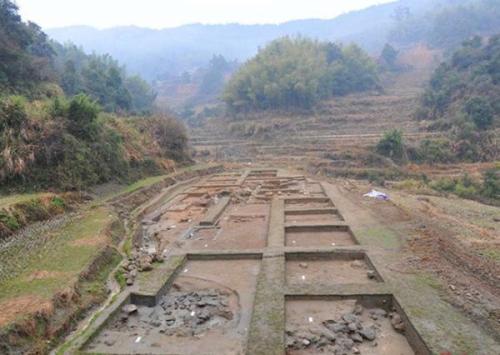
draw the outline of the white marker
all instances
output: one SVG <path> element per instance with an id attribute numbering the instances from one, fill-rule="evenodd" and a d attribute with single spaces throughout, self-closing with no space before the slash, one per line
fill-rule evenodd
<path id="1" fill-rule="evenodd" d="M 336 244 L 334 243 L 330 244 L 333 246 L 336 246 Z"/>
<path id="2" fill-rule="evenodd" d="M 304 275 L 303 274 L 301 278 L 303 279 L 301 280 L 306 280 L 306 276 Z"/>
<path id="3" fill-rule="evenodd" d="M 185 268 L 183 272 L 185 273 L 189 272 L 188 271 L 187 267 L 186 270 Z"/>
<path id="4" fill-rule="evenodd" d="M 309 323 L 313 323 L 314 321 L 313 317 L 309 317 L 308 319 Z"/>
<path id="5" fill-rule="evenodd" d="M 139 343 L 141 341 L 142 337 L 140 336 L 136 338 L 138 339 L 135 340 L 135 343 Z"/>
<path id="6" fill-rule="evenodd" d="M 196 311 L 193 311 L 189 314 L 193 317 L 194 317 L 196 313 L 194 312 Z"/>

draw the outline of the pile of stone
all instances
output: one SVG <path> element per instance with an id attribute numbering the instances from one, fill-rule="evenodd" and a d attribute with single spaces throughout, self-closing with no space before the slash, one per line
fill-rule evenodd
<path id="1" fill-rule="evenodd" d="M 178 336 L 185 337 L 198 336 L 211 329 L 227 326 L 234 317 L 230 307 L 229 301 L 230 293 L 215 289 L 200 290 L 202 291 L 183 292 L 179 291 L 171 292 L 161 298 L 158 304 L 153 308 L 142 306 L 138 307 L 133 304 L 128 304 L 123 306 L 117 318 L 110 324 L 110 328 L 116 331 L 135 331 L 138 329 L 150 330 L 155 329 L 161 334 L 169 336 Z"/>
<path id="2" fill-rule="evenodd" d="M 164 296 L 160 301 L 159 306 L 163 311 L 155 316 L 154 323 L 164 327 L 160 332 L 170 335 L 187 336 L 194 336 L 205 332 L 210 329 L 222 326 L 233 319 L 233 313 L 230 309 L 229 304 L 229 293 L 215 289 L 208 289 L 206 290 L 187 292 L 172 292 Z"/>
<path id="3" fill-rule="evenodd" d="M 286 343 L 287 349 L 294 350 L 310 350 L 324 352 L 339 355 L 360 354 L 359 344 L 366 343 L 373 347 L 377 346 L 377 338 L 381 332 L 381 325 L 380 321 L 384 318 L 390 318 L 393 328 L 400 332 L 404 332 L 405 326 L 400 316 L 395 312 L 389 313 L 382 309 L 378 308 L 366 310 L 358 303 L 353 311 L 342 315 L 339 319 L 333 320 L 326 320 L 321 325 L 286 331 Z M 362 317 L 364 312 L 367 312 L 368 317 Z M 367 318 L 370 320 L 362 320 Z"/>
<path id="4" fill-rule="evenodd" d="M 145 272 L 153 270 L 153 263 L 158 262 L 163 262 L 163 257 L 158 255 L 157 253 L 149 253 L 145 251 L 138 251 L 136 249 L 122 265 L 127 285 L 129 286 L 133 285 L 138 274 L 138 272 Z"/>

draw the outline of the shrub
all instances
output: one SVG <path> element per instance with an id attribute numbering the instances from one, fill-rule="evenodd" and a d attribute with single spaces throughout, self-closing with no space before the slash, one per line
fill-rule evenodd
<path id="1" fill-rule="evenodd" d="M 376 147 L 377 153 L 390 158 L 395 161 L 402 161 L 405 157 L 405 150 L 401 131 L 397 130 L 393 130 L 385 133 L 383 138 L 379 142 Z"/>
<path id="2" fill-rule="evenodd" d="M 479 129 L 485 129 L 491 126 L 493 122 L 494 111 L 492 106 L 488 100 L 482 97 L 474 97 L 468 100 L 467 100 L 464 106 L 464 110 L 468 116 L 475 124 Z"/>
<path id="3" fill-rule="evenodd" d="M 23 97 L 17 96 L 12 96 L 0 101 L 0 132 L 12 127 L 14 130 L 18 130 L 27 118 L 26 107 L 26 101 Z"/>
<path id="4" fill-rule="evenodd" d="M 15 217 L 4 211 L 0 211 L 0 223 L 4 224 L 6 227 L 12 231 L 13 231 L 17 230 L 22 227 Z"/>
<path id="5" fill-rule="evenodd" d="M 487 171 L 484 175 L 482 187 L 481 192 L 482 195 L 488 198 L 500 198 L 500 169 L 493 169 Z"/>
<path id="6" fill-rule="evenodd" d="M 474 186 L 470 185 L 471 186 L 466 186 L 460 182 L 456 184 L 453 192 L 457 195 L 462 198 L 473 198 L 477 196 L 478 192 Z"/>
<path id="7" fill-rule="evenodd" d="M 57 196 L 55 196 L 51 201 L 51 205 L 59 209 L 64 209 L 66 205 L 63 199 Z"/>
<path id="8" fill-rule="evenodd" d="M 416 157 L 419 161 L 424 162 L 431 164 L 440 163 L 449 163 L 453 161 L 455 157 L 451 149 L 451 146 L 449 141 L 445 139 L 439 140 L 430 140 L 426 139 L 421 142 L 417 151 L 417 157 Z"/>
<path id="9" fill-rule="evenodd" d="M 94 140 L 98 132 L 97 117 L 100 109 L 97 103 L 93 101 L 87 96 L 83 94 L 79 94 L 71 99 L 68 109 L 68 120 L 69 124 L 68 126 L 69 132 L 75 136 L 75 137 L 87 140 Z"/>
<path id="10" fill-rule="evenodd" d="M 438 191 L 443 192 L 451 192 L 455 191 L 456 181 L 449 178 L 443 178 L 438 180 L 437 180 L 430 183 L 430 187 Z"/>
<path id="11" fill-rule="evenodd" d="M 34 199 L 29 201 L 19 204 L 19 208 L 23 213 L 28 221 L 42 221 L 47 219 L 50 217 L 50 213 L 40 200 Z"/>

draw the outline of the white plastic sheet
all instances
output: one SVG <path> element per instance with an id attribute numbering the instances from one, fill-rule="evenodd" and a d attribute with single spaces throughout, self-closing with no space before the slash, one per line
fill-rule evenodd
<path id="1" fill-rule="evenodd" d="M 376 190 L 372 190 L 372 191 L 362 196 L 367 197 L 374 198 L 380 200 L 389 200 L 389 196 L 385 193 Z"/>

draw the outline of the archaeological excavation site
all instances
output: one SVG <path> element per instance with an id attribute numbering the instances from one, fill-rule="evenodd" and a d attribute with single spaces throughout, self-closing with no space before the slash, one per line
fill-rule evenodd
<path id="1" fill-rule="evenodd" d="M 73 350 L 83 354 L 304 354 L 378 354 L 382 355 L 431 354 L 430 349 L 411 318 L 405 311 L 405 301 L 410 305 L 412 300 L 398 297 L 398 286 L 391 283 L 391 271 L 384 267 L 394 251 L 375 248 L 363 244 L 356 235 L 356 227 L 350 224 L 356 217 L 343 208 L 332 186 L 284 170 L 264 169 L 242 169 L 213 174 L 182 185 L 167 188 L 144 205 L 136 215 L 137 229 L 133 238 L 134 250 L 121 267 L 128 286 L 97 317 L 86 332 L 72 344 Z"/>
<path id="2" fill-rule="evenodd" d="M 156 1 L 106 0 L 0 0 L 0 355 L 500 355 L 500 0 L 278 0 Z"/>

